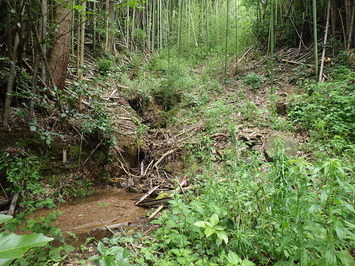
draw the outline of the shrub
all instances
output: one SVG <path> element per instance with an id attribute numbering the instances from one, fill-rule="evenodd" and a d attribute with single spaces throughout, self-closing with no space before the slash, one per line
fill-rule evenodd
<path id="1" fill-rule="evenodd" d="M 341 81 L 336 81 L 320 84 L 316 88 L 316 85 L 311 85 L 310 90 L 314 92 L 310 95 L 305 94 L 298 96 L 291 106 L 291 110 L 289 116 L 293 121 L 304 129 L 309 131 L 309 129 L 318 131 L 320 137 L 337 135 L 351 139 L 355 137 L 355 126 L 354 122 L 355 112 L 355 94 L 354 85 L 351 80 L 346 79 Z"/>
<path id="2" fill-rule="evenodd" d="M 108 73 L 112 72 L 114 68 L 114 64 L 112 60 L 103 58 L 99 59 L 98 59 L 96 63 L 96 68 L 99 74 L 103 75 L 107 75 Z"/>
<path id="3" fill-rule="evenodd" d="M 264 77 L 253 73 L 254 74 L 249 74 L 243 77 L 243 83 L 247 86 L 251 87 L 252 89 L 256 89 L 260 88 L 260 87 L 264 81 Z"/>

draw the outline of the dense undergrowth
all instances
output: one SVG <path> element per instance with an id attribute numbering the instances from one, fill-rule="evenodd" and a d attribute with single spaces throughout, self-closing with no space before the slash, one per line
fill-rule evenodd
<path id="1" fill-rule="evenodd" d="M 103 265 L 192 265 L 273 265 L 353 265 L 352 253 L 354 249 L 354 132 L 354 72 L 345 64 L 328 67 L 329 82 L 317 84 L 305 79 L 295 91 L 287 117 L 279 116 L 267 99 L 261 106 L 247 96 L 261 88 L 267 79 L 261 74 L 247 74 L 243 76 L 231 76 L 221 81 L 223 61 L 218 55 L 207 60 L 198 52 L 189 51 L 188 55 L 172 50 L 154 56 L 150 61 L 138 69 L 134 80 L 106 60 L 99 61 L 98 70 L 102 75 L 100 83 L 110 78 L 118 78 L 121 82 L 137 89 L 137 94 L 144 98 L 152 98 L 164 110 L 168 127 L 175 128 L 201 123 L 203 129 L 192 142 L 186 145 L 184 159 L 188 167 L 184 173 L 191 184 L 200 186 L 197 190 L 178 195 L 170 202 L 170 208 L 152 223 L 158 225 L 158 229 L 149 236 L 139 234 L 134 237 L 115 236 L 103 239 L 97 246 L 98 254 L 89 259 Z M 246 142 L 238 139 L 237 134 L 244 126 L 262 129 L 275 129 L 280 131 L 309 133 L 308 141 L 301 145 L 301 157 L 291 158 L 286 156 L 280 142 L 277 155 L 272 163 L 267 162 L 261 153 L 250 150 Z M 42 232 L 55 238 L 61 245 L 60 250 L 53 246 L 34 250 L 17 262 L 23 265 L 30 263 L 45 264 L 64 261 L 72 249 L 64 240 L 62 233 L 51 225 L 58 213 L 37 221 L 27 221 L 24 229 L 34 232 Z M 39 184 L 38 164 L 31 158 L 10 159 L 3 155 L 1 166 L 7 165 L 6 172 L 16 191 L 24 193 L 29 189 L 39 194 L 46 192 Z M 110 134 L 107 115 L 98 104 L 94 126 L 102 127 L 107 139 Z M 25 208 L 51 205 L 52 201 L 42 194 L 42 202 L 33 202 L 30 197 L 23 202 Z M 230 136 L 221 150 L 218 141 L 212 137 L 220 132 Z M 12 230 L 26 220 L 20 214 L 15 220 L 2 228 Z M 89 127 L 88 132 L 96 130 Z"/>
<path id="2" fill-rule="evenodd" d="M 170 202 L 171 208 L 163 213 L 154 223 L 160 227 L 149 237 L 132 238 L 116 237 L 100 242 L 100 255 L 93 257 L 95 261 L 111 260 L 117 262 L 123 255 L 127 262 L 143 265 L 249 265 L 257 264 L 299 265 L 352 265 L 354 261 L 351 253 L 354 248 L 354 181 L 354 122 L 354 72 L 344 64 L 326 69 L 331 78 L 328 82 L 318 85 L 309 80 L 302 83 L 293 95 L 291 109 L 286 118 L 278 116 L 270 106 L 256 106 L 254 102 L 246 99 L 249 89 L 256 91 L 264 81 L 262 77 L 254 74 L 254 80 L 250 75 L 241 79 L 240 87 L 230 90 L 218 80 L 221 61 L 212 58 L 208 66 L 196 65 L 190 57 L 169 57 L 162 54 L 153 58 L 145 78 L 133 81 L 138 89 L 151 88 L 150 92 L 165 109 L 169 118 L 168 126 L 203 123 L 204 129 L 194 144 L 187 145 L 185 158 L 189 166 L 185 173 L 192 184 L 199 184 L 199 190 L 178 195 Z M 303 157 L 293 158 L 286 156 L 280 142 L 277 155 L 272 163 L 266 162 L 262 154 L 248 149 L 246 143 L 235 137 L 240 124 L 287 131 L 311 132 L 307 142 L 301 145 Z M 217 141 L 211 137 L 217 132 L 227 132 L 230 136 L 229 144 L 220 152 L 216 152 Z M 138 251 L 111 249 L 118 245 L 127 246 L 128 242 L 143 247 Z"/>

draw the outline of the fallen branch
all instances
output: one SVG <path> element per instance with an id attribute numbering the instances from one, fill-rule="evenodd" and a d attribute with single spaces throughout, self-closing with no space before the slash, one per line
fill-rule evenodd
<path id="1" fill-rule="evenodd" d="M 101 219 L 100 221 L 108 231 L 109 231 L 114 235 L 116 235 L 116 233 L 111 230 L 113 229 L 110 229 Z"/>
<path id="2" fill-rule="evenodd" d="M 14 214 L 17 203 L 18 198 L 19 196 L 19 192 L 18 192 L 16 193 L 15 193 L 12 199 L 9 210 L 8 211 L 8 215 L 9 215 L 13 216 Z"/>
<path id="3" fill-rule="evenodd" d="M 160 205 L 148 218 L 148 220 L 150 220 L 154 218 L 164 207 L 164 205 Z"/>
<path id="4" fill-rule="evenodd" d="M 153 167 L 156 168 L 157 168 L 158 164 L 167 156 L 175 152 L 177 149 L 174 149 L 170 150 L 163 154 L 159 160 L 155 163 Z"/>
<path id="5" fill-rule="evenodd" d="M 98 143 L 98 144 L 90 154 L 87 158 L 82 165 L 82 168 L 84 166 L 93 154 L 98 148 L 101 144 L 102 143 Z"/>
<path id="6" fill-rule="evenodd" d="M 243 59 L 253 48 L 249 48 L 242 56 L 237 62 L 238 63 L 240 63 Z"/>
<path id="7" fill-rule="evenodd" d="M 135 175 L 129 172 L 127 164 L 125 168 L 124 162 L 123 163 L 118 157 L 117 159 L 120 164 L 122 170 L 129 176 L 135 178 L 142 178 L 146 176 L 149 169 L 153 163 L 153 160 L 151 161 L 145 170 L 143 174 L 144 175 L 137 176 L 139 175 Z M 122 157 L 123 161 L 124 161 L 124 158 L 121 152 L 119 147 L 115 146 L 114 148 L 119 154 Z M 127 170 L 126 168 L 127 166 Z"/>
<path id="8" fill-rule="evenodd" d="M 101 227 L 91 229 L 91 232 L 98 232 L 107 230 L 112 229 L 114 229 L 122 227 L 126 227 L 133 224 L 131 223 L 133 222 L 122 222 L 124 223 L 120 223 L 112 225 Z"/>
<path id="9" fill-rule="evenodd" d="M 313 65 L 299 62 L 291 60 L 281 59 L 279 59 L 283 62 L 293 64 L 300 65 L 304 65 L 309 67 L 313 67 Z"/>
<path id="10" fill-rule="evenodd" d="M 173 199 L 170 197 L 166 198 L 160 199 L 150 199 L 142 202 L 137 205 L 137 206 L 142 207 L 149 207 L 163 204 L 167 204 L 169 200 Z"/>
<path id="11" fill-rule="evenodd" d="M 174 195 L 180 191 L 185 191 L 192 190 L 196 188 L 200 187 L 200 185 L 195 185 L 187 187 L 182 187 L 182 185 L 181 185 L 176 188 L 176 189 L 168 191 L 162 192 L 165 193 L 166 193 L 168 197 L 167 198 L 159 199 L 149 199 L 136 204 L 137 206 L 142 207 L 149 207 L 157 205 L 167 204 L 169 200 L 171 200 Z"/>
<path id="12" fill-rule="evenodd" d="M 155 190 L 159 188 L 159 184 L 158 186 L 156 186 L 151 189 L 136 202 L 135 205 L 137 205 L 147 198 L 148 196 L 152 194 Z"/>

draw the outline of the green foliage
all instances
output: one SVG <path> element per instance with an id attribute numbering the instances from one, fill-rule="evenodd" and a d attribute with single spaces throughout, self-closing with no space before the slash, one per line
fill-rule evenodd
<path id="1" fill-rule="evenodd" d="M 197 164 L 204 167 L 203 174 L 190 174 L 202 184 L 203 189 L 197 197 L 191 194 L 186 195 L 187 199 L 178 196 L 170 202 L 172 207 L 171 212 L 165 212 L 155 223 L 161 226 L 154 234 L 156 241 L 148 243 L 148 251 L 144 252 L 145 260 L 154 263 L 167 265 L 184 264 L 207 265 L 205 263 L 221 265 L 252 265 L 250 260 L 263 264 L 273 262 L 279 265 L 299 263 L 306 266 L 311 262 L 317 265 L 350 265 L 354 262 L 349 252 L 353 244 L 354 233 L 351 218 L 354 214 L 354 209 L 351 203 L 354 199 L 354 184 L 350 177 L 353 173 L 351 169 L 346 168 L 339 160 L 332 159 L 312 164 L 300 159 L 289 160 L 280 146 L 273 165 L 266 164 L 254 157 L 252 163 L 248 163 L 234 151 L 225 152 L 225 156 L 218 166 L 199 158 L 209 155 L 198 155 L 194 153 L 210 153 L 206 150 L 192 150 L 192 160 L 198 159 Z M 151 256 L 156 249 L 164 252 L 159 255 Z M 216 181 L 223 178 L 223 182 Z M 221 245 L 223 240 L 225 245 Z"/>
<path id="2" fill-rule="evenodd" d="M 16 192 L 20 192 L 22 204 L 30 209 L 43 206 L 50 207 L 54 207 L 53 199 L 46 199 L 46 195 L 47 193 L 44 187 L 40 182 L 42 178 L 39 173 L 40 166 L 40 162 L 38 158 L 34 156 L 30 156 L 26 154 L 17 157 L 13 156 L 5 152 L 0 155 L 0 171 L 6 172 L 5 173 L 7 181 L 11 183 L 11 187 L 10 190 L 15 193 Z"/>
<path id="3" fill-rule="evenodd" d="M 209 220 L 211 220 L 209 222 L 205 221 L 197 221 L 194 225 L 205 229 L 204 232 L 207 238 L 215 234 L 217 236 L 216 243 L 219 247 L 223 240 L 227 246 L 228 242 L 228 236 L 223 227 L 219 225 L 218 226 L 219 220 L 219 218 L 217 214 L 213 214 Z"/>
<path id="4" fill-rule="evenodd" d="M 104 76 L 106 76 L 111 72 L 114 70 L 114 64 L 112 59 L 100 58 L 96 60 L 96 69 L 98 73 Z"/>
<path id="5" fill-rule="evenodd" d="M 152 60 L 150 67 L 153 71 L 155 71 L 159 78 L 159 84 L 152 89 L 153 94 L 156 99 L 158 103 L 162 105 L 167 112 L 177 105 L 183 100 L 185 94 L 192 90 L 193 86 L 195 85 L 195 81 L 189 70 L 188 66 L 178 60 L 174 60 L 170 62 L 166 58 L 162 57 L 157 57 Z"/>
<path id="6" fill-rule="evenodd" d="M 97 246 L 97 250 L 99 253 L 99 255 L 95 255 L 89 258 L 88 261 L 92 261 L 104 266 L 116 265 L 119 266 L 125 266 L 132 265 L 129 263 L 129 259 L 130 251 L 127 249 L 115 245 L 111 242 L 110 244 L 113 245 L 107 249 L 103 243 L 100 240 Z"/>
<path id="7" fill-rule="evenodd" d="M 305 94 L 297 96 L 293 102 L 291 111 L 289 115 L 290 117 L 295 123 L 308 130 L 314 130 L 319 138 L 327 137 L 328 138 L 332 136 L 337 135 L 345 138 L 354 139 L 355 126 L 354 123 L 355 111 L 353 107 L 355 104 L 355 87 L 353 81 L 355 77 L 354 72 L 343 71 L 338 68 L 334 70 L 333 75 L 334 80 L 330 82 L 319 84 L 316 88 L 316 85 L 312 85 L 307 89 L 313 93 L 310 96 Z"/>
<path id="8" fill-rule="evenodd" d="M 105 104 L 99 100 L 93 103 L 93 114 L 83 114 L 77 113 L 74 115 L 75 119 L 81 120 L 82 124 L 81 132 L 88 136 L 93 136 L 100 140 L 105 144 L 112 144 L 114 141 L 112 134 L 113 130 L 110 118 L 106 110 Z"/>
<path id="9" fill-rule="evenodd" d="M 49 242 L 53 240 L 53 238 L 46 237 L 42 233 L 38 234 L 22 235 L 18 235 L 11 233 L 0 232 L 0 265 L 10 265 L 12 261 L 23 256 L 26 252 L 28 250 L 35 247 L 41 247 L 45 246 Z M 10 216 L 0 214 L 0 223 L 7 222 L 13 218 Z"/>
<path id="10" fill-rule="evenodd" d="M 3 229 L 11 231 L 19 230 L 18 227 L 21 226 L 21 230 L 25 232 L 29 232 L 37 234 L 42 233 L 55 239 L 56 243 L 47 245 L 46 247 L 32 249 L 23 256 L 17 259 L 15 263 L 22 265 L 43 265 L 52 263 L 57 262 L 64 261 L 67 256 L 75 249 L 66 243 L 61 230 L 52 224 L 56 221 L 55 220 L 62 214 L 59 212 L 55 212 L 49 213 L 44 217 L 40 217 L 36 218 L 34 217 L 28 218 L 30 214 L 35 210 L 33 209 L 28 212 L 24 212 L 20 213 L 13 219 L 3 226 Z"/>
<path id="11" fill-rule="evenodd" d="M 262 85 L 264 81 L 264 77 L 256 74 L 254 73 L 250 74 L 249 74 L 243 77 L 243 83 L 247 86 L 251 87 L 253 89 L 258 89 Z"/>

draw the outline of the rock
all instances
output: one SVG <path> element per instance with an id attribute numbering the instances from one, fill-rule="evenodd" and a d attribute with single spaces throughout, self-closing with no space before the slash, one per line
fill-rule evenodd
<path id="1" fill-rule="evenodd" d="M 275 156 L 277 151 L 276 148 L 276 144 L 278 140 L 281 140 L 284 146 L 285 154 L 289 156 L 295 156 L 297 155 L 298 147 L 298 143 L 291 137 L 278 133 L 272 133 L 267 139 L 264 147 L 264 151 L 265 155 L 268 160 L 268 161 L 272 161 Z"/>
<path id="2" fill-rule="evenodd" d="M 258 144 L 253 146 L 252 145 L 251 150 L 261 152 L 262 148 L 262 147 L 263 146 Z"/>

